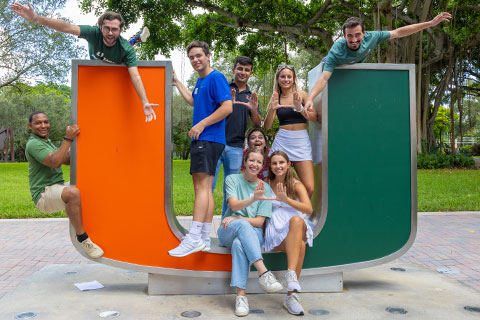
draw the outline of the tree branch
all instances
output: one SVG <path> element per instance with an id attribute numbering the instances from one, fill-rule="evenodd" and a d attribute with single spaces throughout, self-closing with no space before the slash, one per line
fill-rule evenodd
<path id="1" fill-rule="evenodd" d="M 332 0 L 326 0 L 322 6 L 312 18 L 304 25 L 309 26 L 310 26 L 316 23 L 320 18 L 326 10 L 329 5 L 330 5 L 331 1 Z"/>

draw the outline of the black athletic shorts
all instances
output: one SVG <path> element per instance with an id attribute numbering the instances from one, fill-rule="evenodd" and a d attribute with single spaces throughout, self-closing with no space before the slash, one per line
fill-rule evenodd
<path id="1" fill-rule="evenodd" d="M 191 157 L 190 174 L 194 173 L 198 173 L 205 172 L 212 176 L 216 175 L 215 174 L 216 168 L 218 160 L 221 155 L 223 151 L 225 146 L 223 144 L 215 142 L 200 140 L 195 140 L 191 142 L 191 147 L 190 151 Z"/>

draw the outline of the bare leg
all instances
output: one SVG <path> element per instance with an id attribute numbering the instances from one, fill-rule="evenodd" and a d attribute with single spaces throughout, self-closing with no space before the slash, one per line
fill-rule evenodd
<path id="1" fill-rule="evenodd" d="M 280 245 L 275 248 L 278 250 L 287 253 L 287 265 L 289 270 L 297 270 L 299 262 L 299 258 L 301 253 L 302 243 L 305 237 L 306 227 L 304 220 L 300 217 L 296 216 L 290 219 L 289 226 L 289 231 L 286 238 L 284 240 Z M 302 263 L 303 265 L 303 258 Z"/>
<path id="2" fill-rule="evenodd" d="M 246 296 L 246 289 L 242 289 L 237 287 L 237 296 Z"/>
<path id="3" fill-rule="evenodd" d="M 295 170 L 297 173 L 299 178 L 304 185 L 310 198 L 311 198 L 312 195 L 314 190 L 314 174 L 313 165 L 312 161 L 295 161 L 297 162 L 293 162 Z"/>
<path id="4" fill-rule="evenodd" d="M 83 226 L 82 213 L 80 191 L 74 186 L 70 186 L 64 188 L 61 195 L 62 200 L 66 203 L 65 207 L 66 213 L 70 221 L 74 228 L 77 235 L 85 234 L 85 231 Z"/>
<path id="5" fill-rule="evenodd" d="M 268 269 L 266 268 L 262 259 L 256 260 L 253 264 L 257 270 L 259 276 L 268 271 Z"/>
<path id="6" fill-rule="evenodd" d="M 195 195 L 193 214 L 193 221 L 202 222 L 211 222 L 213 218 L 214 205 L 213 196 L 211 188 L 213 177 L 208 174 L 209 173 L 192 173 Z"/>

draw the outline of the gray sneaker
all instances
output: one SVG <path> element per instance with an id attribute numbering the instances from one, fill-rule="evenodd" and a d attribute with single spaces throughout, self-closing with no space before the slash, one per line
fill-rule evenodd
<path id="1" fill-rule="evenodd" d="M 201 251 L 205 248 L 205 243 L 201 239 L 197 241 L 193 240 L 189 234 L 187 234 L 181 242 L 179 246 L 167 252 L 170 256 L 179 257 L 183 257 L 199 251 Z"/>
<path id="2" fill-rule="evenodd" d="M 301 288 L 299 282 L 297 278 L 296 272 L 292 270 L 288 270 L 285 275 L 285 281 L 287 285 L 288 291 L 293 292 L 301 292 Z"/>
<path id="3" fill-rule="evenodd" d="M 247 316 L 249 313 L 249 306 L 248 301 L 246 296 L 237 296 L 236 298 L 235 311 L 235 315 L 240 317 L 243 316 Z"/>
<path id="4" fill-rule="evenodd" d="M 268 293 L 274 293 L 279 291 L 283 289 L 283 286 L 277 280 L 273 274 L 269 271 L 268 271 L 263 274 L 263 275 L 259 277 L 259 285 L 262 289 Z"/>
<path id="5" fill-rule="evenodd" d="M 284 302 L 284 306 L 290 314 L 298 316 L 303 315 L 304 315 L 304 310 L 301 304 L 300 305 L 300 300 L 297 294 L 295 293 L 290 294 L 292 295 L 287 295 L 285 300 Z"/>

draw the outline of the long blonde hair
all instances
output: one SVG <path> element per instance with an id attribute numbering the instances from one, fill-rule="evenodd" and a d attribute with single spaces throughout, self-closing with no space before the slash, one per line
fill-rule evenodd
<path id="1" fill-rule="evenodd" d="M 297 180 L 299 180 L 290 164 L 286 172 L 286 173 L 284 185 L 286 186 L 287 196 L 292 199 L 296 199 L 296 195 L 294 185 Z M 270 161 L 273 161 L 272 160 L 274 156 L 280 156 L 284 158 L 287 162 L 291 162 L 290 161 L 286 153 L 280 150 L 277 150 L 272 153 L 270 157 Z M 271 169 L 271 162 L 269 167 L 268 178 L 270 182 L 274 180 L 276 176 Z"/>
<path id="2" fill-rule="evenodd" d="M 280 96 L 282 92 L 281 89 L 281 88 L 278 83 L 278 79 L 281 71 L 282 71 L 285 69 L 287 69 L 293 71 L 293 83 L 292 87 L 293 91 L 297 91 L 297 79 L 296 72 L 293 66 L 285 65 L 279 65 L 276 73 L 274 81 L 273 90 L 272 92 L 277 92 Z"/>

